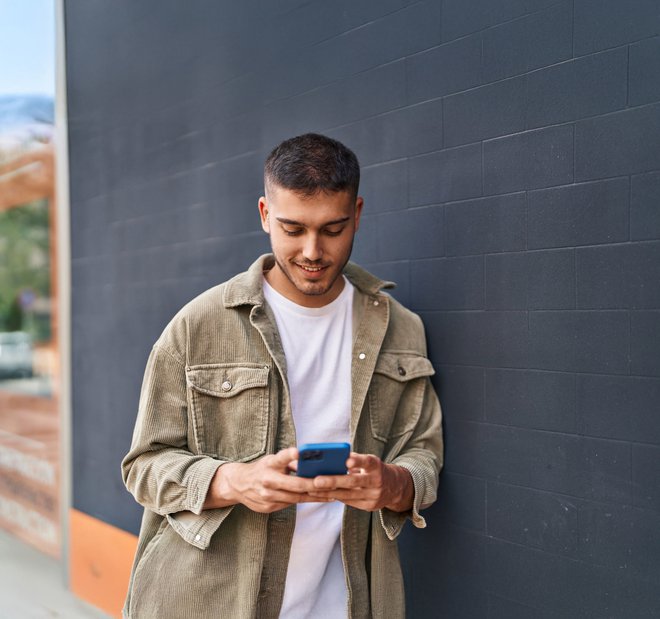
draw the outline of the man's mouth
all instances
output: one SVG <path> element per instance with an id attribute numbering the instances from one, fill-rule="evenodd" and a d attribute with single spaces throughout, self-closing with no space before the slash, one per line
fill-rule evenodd
<path id="1" fill-rule="evenodd" d="M 308 265 L 297 263 L 294 264 L 307 273 L 312 274 L 317 274 L 326 269 L 328 265 Z"/>
<path id="2" fill-rule="evenodd" d="M 310 272 L 317 272 L 321 270 L 325 267 L 314 267 L 303 265 L 297 265 L 299 266 L 303 269 Z"/>

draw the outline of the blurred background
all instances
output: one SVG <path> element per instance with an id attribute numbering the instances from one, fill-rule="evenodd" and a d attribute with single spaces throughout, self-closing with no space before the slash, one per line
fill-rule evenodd
<path id="1" fill-rule="evenodd" d="M 54 300 L 57 295 L 56 207 L 54 169 L 55 23 L 53 3 L 14 3 L 2 2 L 0 17 L 0 517 L 8 531 L 53 556 L 60 556 L 59 482 L 59 432 L 57 378 L 59 374 L 57 338 L 58 317 Z"/>
<path id="2" fill-rule="evenodd" d="M 0 528 L 13 553 L 0 553 L 0 581 L 3 562 L 48 557 L 46 574 L 58 573 L 73 597 L 119 617 L 142 511 L 120 483 L 119 463 L 129 447 L 144 366 L 151 346 L 174 313 L 195 295 L 243 270 L 269 246 L 256 215 L 265 156 L 281 140 L 310 130 L 340 139 L 355 151 L 362 165 L 365 209 L 353 259 L 398 285 L 393 294 L 423 317 L 444 414 L 446 461 L 438 502 L 428 511 L 426 531 L 407 529 L 400 539 L 410 617 L 461 619 L 652 618 L 660 616 L 660 50 L 660 6 L 656 0 L 267 0 L 177 2 L 170 0 L 0 0 Z"/>

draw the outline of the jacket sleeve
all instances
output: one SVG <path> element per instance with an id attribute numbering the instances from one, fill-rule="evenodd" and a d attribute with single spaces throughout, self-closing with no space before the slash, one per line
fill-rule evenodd
<path id="1" fill-rule="evenodd" d="M 211 480 L 222 462 L 209 456 L 193 454 L 188 447 L 188 421 L 185 370 L 185 363 L 172 351 L 157 343 L 152 350 L 147 363 L 139 403 L 138 414 L 130 450 L 123 460 L 121 466 L 124 483 L 139 504 L 150 510 L 166 517 L 174 529 L 187 541 L 200 548 L 207 547 L 211 536 L 234 507 L 202 511 Z"/>
<path id="2" fill-rule="evenodd" d="M 442 413 L 439 401 L 429 376 L 416 379 L 424 381 L 424 388 L 418 404 L 412 404 L 420 407 L 418 420 L 413 430 L 402 442 L 394 445 L 385 458 L 386 462 L 403 467 L 410 472 L 414 487 L 413 505 L 411 511 L 399 513 L 386 509 L 381 509 L 379 513 L 381 523 L 388 538 L 392 541 L 399 535 L 407 519 L 411 520 L 414 526 L 423 529 L 427 524 L 419 512 L 436 501 L 439 476 L 444 460 L 444 449 L 442 429 Z M 419 336 L 419 352 L 426 356 L 424 328 L 420 318 L 416 316 Z M 415 414 L 417 411 L 405 410 L 403 414 Z"/>
<path id="3" fill-rule="evenodd" d="M 393 540 L 399 535 L 408 517 L 417 528 L 425 528 L 426 522 L 419 512 L 436 501 L 439 473 L 443 465 L 443 443 L 440 405 L 430 380 L 427 377 L 421 415 L 415 430 L 398 455 L 387 462 L 403 467 L 410 472 L 414 487 L 414 497 L 412 511 L 399 513 L 386 509 L 379 510 L 381 523 L 389 539 Z"/>

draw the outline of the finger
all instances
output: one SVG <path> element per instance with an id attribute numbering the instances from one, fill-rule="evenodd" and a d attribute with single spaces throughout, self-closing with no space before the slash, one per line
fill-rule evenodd
<path id="1" fill-rule="evenodd" d="M 300 503 L 307 503 L 311 502 L 320 503 L 327 503 L 334 502 L 337 500 L 331 496 L 323 495 L 315 496 L 311 494 L 300 495 L 302 496 Z"/>
<path id="2" fill-rule="evenodd" d="M 343 503 L 348 506 L 364 511 L 372 512 L 376 511 L 381 508 L 372 501 L 360 501 L 344 500 Z"/>
<path id="3" fill-rule="evenodd" d="M 262 484 L 265 488 L 277 491 L 280 490 L 299 494 L 307 492 L 314 489 L 313 479 L 311 479 L 285 474 L 273 472 L 273 474 L 269 475 L 263 479 Z"/>
<path id="4" fill-rule="evenodd" d="M 354 452 L 352 452 L 346 464 L 348 469 L 361 468 L 368 472 L 375 470 L 380 467 L 381 461 L 378 457 L 371 454 L 361 454 Z"/>
<path id="5" fill-rule="evenodd" d="M 344 502 L 350 501 L 353 502 L 362 502 L 371 504 L 375 504 L 378 499 L 378 493 L 372 491 L 361 489 L 337 489 L 324 492 L 311 492 L 310 496 L 327 499 L 333 499 Z"/>
<path id="6" fill-rule="evenodd" d="M 372 476 L 365 474 L 350 474 L 352 475 L 330 476 L 319 476 L 313 479 L 314 489 L 320 489 L 368 488 L 374 487 L 376 483 Z"/>
<path id="7" fill-rule="evenodd" d="M 329 501 L 332 497 L 327 496 L 319 497 L 312 497 L 311 494 L 306 493 L 288 492 L 280 490 L 275 491 L 270 491 L 259 493 L 258 500 L 260 502 L 267 505 L 278 504 L 292 505 L 304 502 L 308 502 L 313 499 L 314 500 L 322 499 L 324 501 Z"/>
<path id="8" fill-rule="evenodd" d="M 273 466 L 277 467 L 279 466 L 286 467 L 290 462 L 298 459 L 298 451 L 296 447 L 291 447 L 282 450 L 273 455 L 271 462 Z"/>

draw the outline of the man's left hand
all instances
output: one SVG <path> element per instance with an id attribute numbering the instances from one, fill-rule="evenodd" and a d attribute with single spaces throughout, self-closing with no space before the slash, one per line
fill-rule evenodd
<path id="1" fill-rule="evenodd" d="M 404 512 L 412 509 L 414 494 L 412 478 L 408 470 L 399 466 L 385 463 L 375 455 L 352 453 L 346 463 L 348 471 L 348 475 L 320 476 L 314 477 L 314 487 L 318 490 L 308 493 L 313 496 L 338 500 L 349 506 L 368 511 L 374 511 L 385 508 L 398 512 Z"/>

